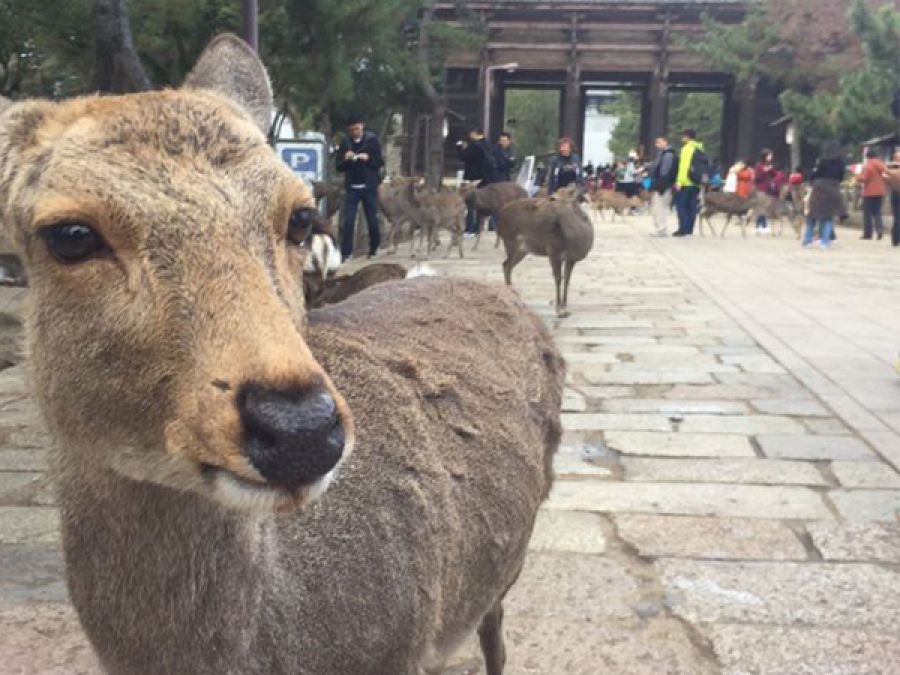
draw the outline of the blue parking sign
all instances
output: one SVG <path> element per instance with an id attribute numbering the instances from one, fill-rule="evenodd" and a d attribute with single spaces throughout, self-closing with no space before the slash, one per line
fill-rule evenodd
<path id="1" fill-rule="evenodd" d="M 308 181 L 322 181 L 325 177 L 325 147 L 323 143 L 315 142 L 290 141 L 286 142 L 279 142 L 276 146 L 277 151 L 282 160 L 299 176 Z"/>

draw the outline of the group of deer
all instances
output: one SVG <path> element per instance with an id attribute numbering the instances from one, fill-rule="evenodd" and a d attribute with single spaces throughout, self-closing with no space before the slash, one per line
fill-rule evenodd
<path id="1" fill-rule="evenodd" d="M 70 595 L 87 636 L 109 675 L 420 675 L 437 673 L 458 646 L 477 630 L 489 675 L 503 673 L 502 602 L 521 571 L 538 508 L 551 487 L 553 455 L 558 445 L 564 366 L 546 329 L 510 290 L 467 281 L 416 279 L 380 284 L 324 309 L 307 311 L 298 279 L 310 249 L 312 195 L 266 144 L 273 97 L 264 68 L 252 51 L 236 37 L 222 36 L 210 44 L 180 90 L 64 101 L 0 102 L 0 219 L 24 261 L 30 284 L 26 335 L 33 392 L 58 446 L 53 461 Z M 559 198 L 549 205 L 523 204 L 515 208 L 565 237 L 570 230 L 569 204 Z M 522 249 L 557 250 L 556 238 L 539 245 L 522 233 Z"/>
<path id="2" fill-rule="evenodd" d="M 741 226 L 742 237 L 746 239 L 748 227 L 762 215 L 779 226 L 775 233 L 779 238 L 783 235 L 785 219 L 789 222 L 799 240 L 804 220 L 808 196 L 808 190 L 802 185 L 789 185 L 784 187 L 778 197 L 759 192 L 755 192 L 747 198 L 734 193 L 726 193 L 707 191 L 703 194 L 699 222 L 699 231 L 702 237 L 705 225 L 713 236 L 718 236 L 711 219 L 716 215 L 725 215 L 726 219 L 719 235 L 724 238 L 732 218 L 738 218 Z"/>

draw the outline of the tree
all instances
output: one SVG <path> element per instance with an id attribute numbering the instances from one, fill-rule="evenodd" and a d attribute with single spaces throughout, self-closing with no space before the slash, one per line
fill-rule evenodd
<path id="1" fill-rule="evenodd" d="M 616 95 L 614 99 L 602 105 L 600 112 L 617 117 L 618 121 L 612 132 L 608 148 L 615 158 L 622 158 L 627 156 L 629 152 L 637 148 L 640 142 L 641 100 L 639 93 L 630 91 L 625 91 Z"/>
<path id="2" fill-rule="evenodd" d="M 517 151 L 521 157 L 549 155 L 556 152 L 559 128 L 560 93 L 556 90 L 517 90 L 513 89 L 506 92 L 506 107 L 508 124 L 512 130 Z"/>
<path id="3" fill-rule="evenodd" d="M 669 97 L 669 138 L 674 143 L 687 128 L 697 130 L 698 139 L 703 145 L 706 153 L 712 159 L 720 159 L 721 147 L 723 102 L 721 93 L 683 92 L 673 91 Z"/>
<path id="4" fill-rule="evenodd" d="M 94 17 L 96 56 L 93 85 L 94 90 L 105 93 L 125 93 L 150 90 L 152 85 L 134 45 L 126 0 L 95 0 L 94 9 Z"/>

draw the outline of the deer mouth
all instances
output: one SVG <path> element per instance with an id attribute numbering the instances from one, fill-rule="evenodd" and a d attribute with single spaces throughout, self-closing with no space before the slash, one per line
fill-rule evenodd
<path id="1" fill-rule="evenodd" d="M 203 482 L 212 492 L 212 497 L 225 506 L 236 510 L 285 513 L 308 507 L 322 497 L 336 476 L 339 469 L 339 465 L 323 476 L 289 487 L 285 487 L 251 480 L 225 468 L 202 462 L 199 466 Z"/>

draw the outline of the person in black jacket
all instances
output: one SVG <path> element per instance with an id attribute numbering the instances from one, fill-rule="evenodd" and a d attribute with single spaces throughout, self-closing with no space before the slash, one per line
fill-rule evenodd
<path id="1" fill-rule="evenodd" d="M 467 182 L 477 182 L 477 188 L 482 188 L 494 181 L 495 163 L 494 152 L 488 140 L 486 139 L 482 128 L 475 126 L 469 130 L 468 141 L 458 141 L 457 146 L 459 157 L 464 166 L 463 180 Z M 477 232 L 478 227 L 476 210 L 470 206 L 467 211 L 466 222 L 466 238 L 474 237 Z"/>
<path id="2" fill-rule="evenodd" d="M 496 176 L 497 182 L 508 182 L 512 181 L 512 172 L 516 164 L 516 160 L 512 146 L 512 140 L 510 132 L 504 132 L 500 135 L 495 152 Z"/>
<path id="3" fill-rule="evenodd" d="M 805 248 L 813 245 L 817 224 L 820 228 L 820 247 L 827 249 L 833 240 L 834 222 L 845 210 L 841 187 L 846 174 L 846 164 L 841 143 L 834 141 L 827 144 L 810 178 L 812 187 L 807 211 L 807 225 L 801 242 Z"/>
<path id="4" fill-rule="evenodd" d="M 344 209 L 341 251 L 343 260 L 351 259 L 353 252 L 355 223 L 359 204 L 362 203 L 368 226 L 369 238 L 369 258 L 374 257 L 377 253 L 381 238 L 377 212 L 378 206 L 378 188 L 381 180 L 380 171 L 384 164 L 380 142 L 374 134 L 365 130 L 362 118 L 355 117 L 348 128 L 348 135 L 340 145 L 336 158 L 336 168 L 338 172 L 344 173 L 346 194 Z"/>
<path id="5" fill-rule="evenodd" d="M 656 138 L 655 144 L 657 155 L 650 169 L 651 187 L 651 211 L 655 228 L 655 236 L 664 237 L 668 235 L 667 228 L 668 219 L 672 206 L 672 191 L 677 177 L 678 161 L 674 150 L 665 137 Z"/>
<path id="6" fill-rule="evenodd" d="M 559 154 L 553 160 L 548 171 L 549 179 L 548 192 L 550 196 L 560 189 L 574 184 L 579 187 L 583 187 L 583 177 L 580 157 L 575 151 L 574 142 L 569 137 L 564 137 L 559 140 Z"/>

